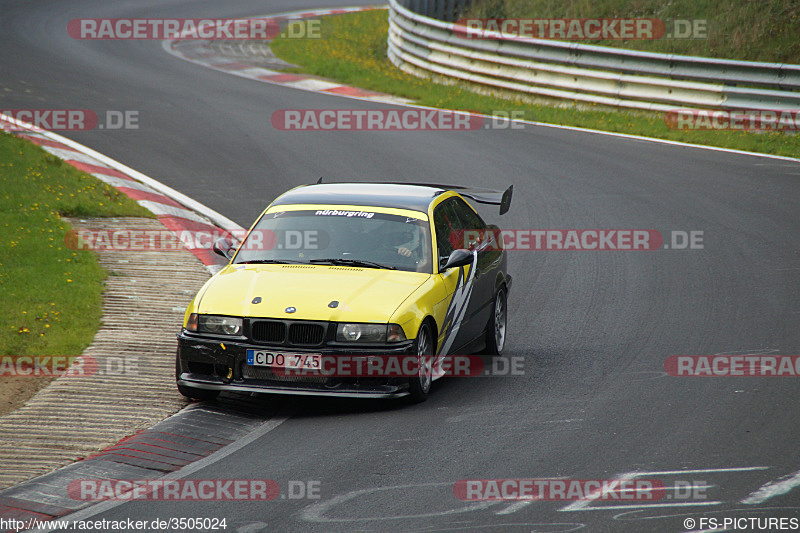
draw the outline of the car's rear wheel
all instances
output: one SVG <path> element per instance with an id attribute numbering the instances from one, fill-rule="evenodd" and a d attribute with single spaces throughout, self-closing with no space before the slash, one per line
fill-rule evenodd
<path id="1" fill-rule="evenodd" d="M 409 379 L 409 384 L 410 400 L 415 403 L 423 402 L 427 399 L 432 383 L 432 365 L 434 357 L 433 338 L 430 326 L 426 322 L 420 326 L 414 346 L 416 354 L 418 358 L 418 375 Z"/>
<path id="2" fill-rule="evenodd" d="M 178 391 L 185 397 L 191 399 L 204 401 L 209 400 L 214 400 L 218 396 L 220 391 L 197 388 L 179 384 L 177 384 Z M 175 372 L 177 381 L 180 375 L 180 360 L 176 355 Z"/>
<path id="3" fill-rule="evenodd" d="M 504 288 L 500 288 L 495 298 L 492 315 L 487 329 L 485 343 L 485 353 L 489 355 L 501 355 L 505 344 L 507 328 L 507 300 Z"/>

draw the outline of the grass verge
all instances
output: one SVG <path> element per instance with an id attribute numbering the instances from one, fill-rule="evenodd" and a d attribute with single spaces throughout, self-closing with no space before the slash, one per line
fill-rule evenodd
<path id="1" fill-rule="evenodd" d="M 690 131 L 670 129 L 661 114 L 630 111 L 621 111 L 592 107 L 581 109 L 529 103 L 521 98 L 503 98 L 479 94 L 459 84 L 442 84 L 405 74 L 390 63 L 386 56 L 388 27 L 387 13 L 384 9 L 325 17 L 321 20 L 321 39 L 301 39 L 279 38 L 272 42 L 272 49 L 278 57 L 300 67 L 299 71 L 336 80 L 342 83 L 411 99 L 422 105 L 445 109 L 471 110 L 491 115 L 501 112 L 520 112 L 520 117 L 527 120 L 659 138 L 683 142 L 795 157 L 800 156 L 800 136 L 789 133 L 694 130 Z"/>
<path id="2" fill-rule="evenodd" d="M 696 38 L 669 38 L 641 40 L 587 40 L 575 42 L 656 52 L 719 58 L 796 64 L 800 63 L 800 4 L 794 0 L 673 0 L 666 2 L 662 0 L 557 0 L 476 0 L 465 14 L 465 18 L 578 19 L 618 18 L 623 19 L 644 18 L 659 19 L 670 25 L 675 20 L 701 21 Z"/>
<path id="3" fill-rule="evenodd" d="M 91 251 L 77 251 L 66 248 L 65 237 L 70 225 L 60 220 L 60 216 L 93 217 L 129 216 L 152 217 L 151 213 L 117 190 L 78 170 L 26 140 L 0 131 L 0 227 L 2 231 L 0 265 L 0 356 L 35 355 L 79 355 L 91 341 L 100 324 L 103 286 L 106 274 Z M 47 378 L 1 376 L 0 381 L 0 414 L 15 408 L 51 379 Z"/>

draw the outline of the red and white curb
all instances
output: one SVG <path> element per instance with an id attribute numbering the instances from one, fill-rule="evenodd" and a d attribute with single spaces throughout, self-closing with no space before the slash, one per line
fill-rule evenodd
<path id="1" fill-rule="evenodd" d="M 183 232 L 207 232 L 212 234 L 242 232 L 243 228 L 223 215 L 169 187 L 102 154 L 69 139 L 0 113 L 0 129 L 33 142 L 52 155 L 114 187 L 156 215 L 163 225 L 180 237 Z M 183 239 L 185 245 L 206 267 L 213 274 L 220 270 L 225 263 L 211 249 L 197 246 L 192 239 Z"/>
<path id="2" fill-rule="evenodd" d="M 189 62 L 237 76 L 257 81 L 279 85 L 301 90 L 390 104 L 410 104 L 412 100 L 350 86 L 302 74 L 286 73 L 236 62 L 229 58 L 217 57 L 208 54 L 205 50 L 209 40 L 195 40 L 187 41 L 179 38 L 162 41 L 162 46 L 170 54 Z M 279 23 L 307 18 L 350 13 L 380 9 L 387 7 L 365 6 L 363 7 L 349 7 L 308 11 L 296 11 L 250 18 L 267 19 Z"/>

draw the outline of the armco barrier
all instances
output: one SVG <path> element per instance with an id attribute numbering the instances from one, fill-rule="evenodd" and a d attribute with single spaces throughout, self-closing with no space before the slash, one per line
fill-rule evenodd
<path id="1" fill-rule="evenodd" d="M 438 75 L 501 90 L 510 90 L 535 96 L 562 99 L 580 102 L 663 112 L 677 108 L 685 108 L 797 110 L 800 106 L 800 65 L 738 61 L 652 53 L 540 39 L 505 36 L 497 32 L 483 31 L 484 38 L 470 39 L 457 34 L 454 23 L 466 4 L 466 0 L 390 0 L 388 50 L 389 59 L 401 69 L 418 76 Z"/>

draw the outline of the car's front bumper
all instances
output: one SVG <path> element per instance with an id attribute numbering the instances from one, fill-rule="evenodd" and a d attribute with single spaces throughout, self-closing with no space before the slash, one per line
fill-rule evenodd
<path id="1" fill-rule="evenodd" d="M 292 377 L 275 375 L 268 367 L 255 367 L 247 365 L 245 352 L 249 349 L 282 352 L 322 354 L 328 356 L 404 355 L 413 353 L 413 341 L 404 341 L 376 348 L 323 346 L 312 348 L 273 346 L 254 344 L 245 341 L 203 337 L 182 331 L 178 336 L 178 367 L 176 371 L 176 378 L 178 385 L 206 390 L 323 396 L 374 398 L 394 398 L 408 395 L 408 381 L 400 378 L 318 377 Z"/>

